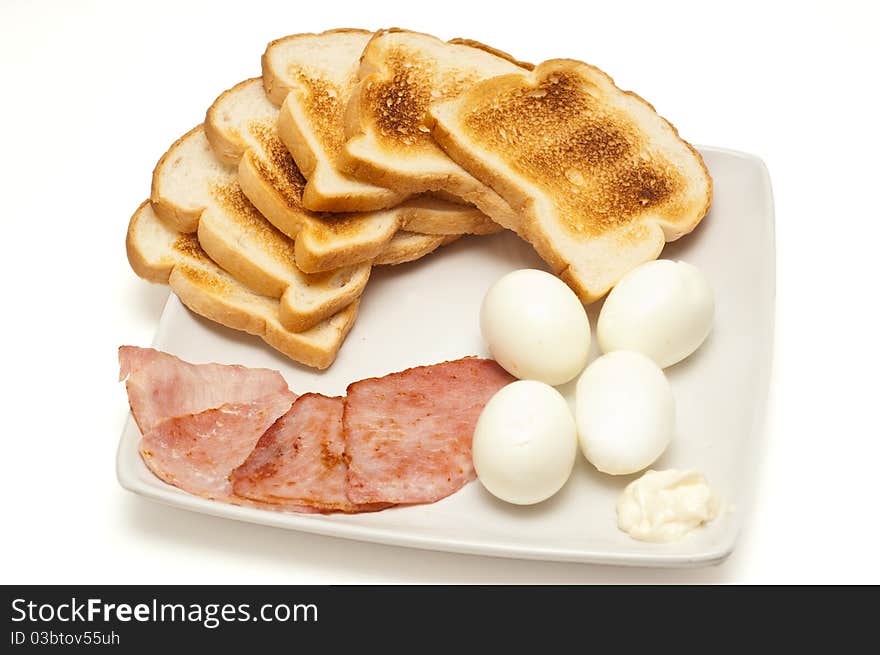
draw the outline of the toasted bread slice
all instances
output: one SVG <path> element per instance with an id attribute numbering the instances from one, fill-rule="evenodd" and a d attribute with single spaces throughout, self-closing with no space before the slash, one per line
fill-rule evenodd
<path id="1" fill-rule="evenodd" d="M 177 231 L 158 218 L 149 201 L 144 201 L 132 217 L 127 231 L 126 248 L 131 266 L 139 276 L 152 282 L 168 283 L 183 303 L 193 311 L 224 326 L 258 336 L 268 344 L 293 360 L 314 368 L 325 369 L 331 365 L 354 322 L 359 304 L 357 300 L 340 312 L 303 332 L 291 332 L 280 321 L 280 306 L 277 300 L 255 293 L 217 266 L 201 248 L 195 235 Z"/>
<path id="2" fill-rule="evenodd" d="M 440 200 L 428 194 L 413 197 L 397 207 L 401 228 L 410 233 L 416 233 L 424 235 L 437 235 L 458 237 L 464 235 L 485 235 L 497 233 L 505 228 L 471 205 L 462 205 L 461 200 Z"/>
<path id="3" fill-rule="evenodd" d="M 404 231 L 398 231 L 393 238 L 386 249 L 374 260 L 374 265 L 396 265 L 415 261 L 441 247 L 459 239 L 461 235 L 427 235 Z"/>
<path id="4" fill-rule="evenodd" d="M 199 126 L 180 138 L 161 159 L 154 171 L 151 198 L 155 211 L 172 227 L 182 232 L 197 231 L 199 243 L 212 259 L 235 278 L 259 294 L 280 298 L 280 321 L 287 329 L 295 331 L 307 330 L 346 307 L 360 296 L 369 277 L 371 267 L 367 265 L 343 268 L 316 275 L 304 274 L 294 263 L 294 242 L 274 228 L 251 204 L 238 187 L 235 168 L 218 161 L 207 141 L 204 130 Z"/>
<path id="5" fill-rule="evenodd" d="M 237 85 L 220 96 L 207 112 L 205 128 L 209 140 L 218 156 L 231 163 L 238 161 L 238 180 L 243 192 L 272 224 L 295 241 L 294 252 L 297 265 L 305 272 L 320 272 L 375 259 L 407 220 L 419 219 L 426 228 L 433 221 L 433 231 L 446 233 L 442 221 L 468 226 L 472 232 L 484 231 L 491 222 L 475 208 L 438 199 L 421 199 L 386 210 L 341 214 L 317 214 L 306 209 L 301 202 L 305 181 L 296 165 L 277 133 L 278 110 L 267 98 L 260 79 L 251 79 Z M 429 238 L 424 241 L 426 250 L 434 240 Z"/>
<path id="6" fill-rule="evenodd" d="M 430 191 L 444 191 L 474 204 L 491 217 L 502 216 L 513 221 L 512 209 L 490 188 L 480 182 L 447 156 L 431 137 L 427 110 L 433 101 L 453 98 L 480 80 L 506 74 L 528 70 L 529 65 L 514 60 L 508 55 L 473 41 L 455 40 L 447 43 L 426 34 L 394 29 L 376 33 L 365 48 L 359 68 L 359 80 L 348 103 L 345 116 L 347 141 L 337 157 L 337 165 L 344 171 L 359 179 L 391 188 L 402 193 L 414 194 Z"/>
<path id="7" fill-rule="evenodd" d="M 516 221 L 497 215 L 496 220 L 522 235 L 586 303 L 601 297 L 630 269 L 659 255 L 665 243 L 692 231 L 709 210 L 712 190 L 711 178 L 699 152 L 679 137 L 675 128 L 656 113 L 652 106 L 634 94 L 620 90 L 606 74 L 590 65 L 563 59 L 546 61 L 531 72 L 520 72 L 481 82 L 457 98 L 434 105 L 430 113 L 436 122 L 432 133 L 454 160 L 500 193 L 516 211 Z"/>
<path id="8" fill-rule="evenodd" d="M 278 123 L 279 136 L 292 155 L 298 167 L 307 181 L 303 189 L 302 204 L 312 211 L 356 212 L 387 208 L 399 204 L 406 196 L 386 188 L 357 180 L 340 172 L 334 163 L 344 141 L 344 126 L 343 119 L 345 104 L 356 83 L 360 56 L 372 35 L 369 31 L 353 29 L 338 29 L 316 34 L 301 34 L 289 36 L 270 42 L 262 58 L 263 85 L 269 100 L 280 108 Z"/>

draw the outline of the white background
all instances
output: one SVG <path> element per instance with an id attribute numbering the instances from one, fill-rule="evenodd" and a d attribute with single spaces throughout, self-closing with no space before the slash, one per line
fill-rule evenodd
<path id="1" fill-rule="evenodd" d="M 715 3 L 533 2 L 289 2 L 188 3 L 4 2 L 0 6 L 2 245 L 2 406 L 0 582 L 15 583 L 678 582 L 880 582 L 878 466 L 880 455 L 880 324 L 877 309 L 880 236 L 880 139 L 878 135 L 878 12 L 873 3 Z M 235 523 L 158 506 L 122 491 L 114 477 L 114 454 L 128 406 L 117 376 L 116 347 L 122 343 L 149 345 L 167 290 L 138 280 L 126 263 L 123 244 L 127 219 L 149 190 L 151 167 L 175 138 L 199 122 L 217 93 L 259 72 L 259 55 L 272 37 L 342 26 L 371 28 L 396 26 L 483 40 L 530 62 L 560 56 L 583 59 L 608 71 L 622 88 L 634 89 L 674 122 L 688 141 L 750 151 L 766 159 L 775 188 L 778 249 L 778 307 L 774 372 L 757 496 L 736 551 L 722 566 L 690 572 L 622 569 L 459 556 L 348 542 Z"/>

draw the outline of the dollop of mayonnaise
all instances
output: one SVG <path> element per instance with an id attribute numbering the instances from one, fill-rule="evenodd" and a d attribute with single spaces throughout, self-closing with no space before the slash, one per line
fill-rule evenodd
<path id="1" fill-rule="evenodd" d="M 650 470 L 629 484 L 619 498 L 617 505 L 618 525 L 620 529 L 638 540 L 661 543 L 666 543 L 680 540 L 693 530 L 718 516 L 720 504 L 717 497 L 702 474 L 696 471 L 667 470 L 663 471 Z"/>

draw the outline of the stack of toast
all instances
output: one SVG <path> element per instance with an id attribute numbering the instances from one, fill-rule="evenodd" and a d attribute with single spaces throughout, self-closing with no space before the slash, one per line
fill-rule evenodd
<path id="1" fill-rule="evenodd" d="M 188 131 L 162 156 L 154 171 L 150 198 L 137 209 L 128 226 L 127 250 L 134 272 L 150 281 L 166 282 L 190 309 L 223 325 L 256 335 L 297 362 L 320 369 L 330 366 L 353 324 L 373 266 L 417 260 L 465 234 L 484 235 L 510 228 L 528 242 L 585 303 L 601 297 L 632 267 L 658 256 L 665 243 L 691 231 L 708 211 L 712 182 L 699 154 L 639 96 L 619 90 L 603 72 L 574 60 L 552 60 L 535 67 L 477 42 L 460 39 L 447 42 L 425 34 L 395 29 L 376 32 L 343 28 L 319 34 L 292 35 L 270 42 L 262 58 L 262 77 L 247 80 L 222 93 L 208 109 L 204 123 Z"/>

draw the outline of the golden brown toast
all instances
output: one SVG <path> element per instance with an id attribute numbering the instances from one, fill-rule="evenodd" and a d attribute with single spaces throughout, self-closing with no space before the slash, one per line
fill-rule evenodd
<path id="1" fill-rule="evenodd" d="M 200 245 L 217 264 L 256 293 L 280 299 L 279 319 L 287 330 L 305 331 L 343 309 L 360 297 L 369 277 L 371 266 L 364 264 L 313 275 L 303 273 L 294 263 L 294 242 L 274 228 L 252 205 L 239 188 L 235 168 L 219 162 L 207 141 L 204 131 L 200 125 L 180 138 L 162 157 L 154 170 L 151 199 L 155 212 L 173 228 L 181 232 L 197 232 Z"/>
<path id="2" fill-rule="evenodd" d="M 167 283 L 185 305 L 198 314 L 230 328 L 258 336 L 272 347 L 298 362 L 314 368 L 325 369 L 331 365 L 354 322 L 358 308 L 357 300 L 342 311 L 303 332 L 291 332 L 281 324 L 279 301 L 255 293 L 217 266 L 202 249 L 195 234 L 186 234 L 173 229 L 157 217 L 148 200 L 138 207 L 130 221 L 125 242 L 130 264 L 139 276 L 152 282 Z"/>
<path id="3" fill-rule="evenodd" d="M 356 212 L 392 207 L 404 200 L 406 196 L 386 188 L 357 180 L 340 172 L 335 162 L 344 142 L 344 116 L 345 105 L 356 83 L 359 58 L 373 33 L 357 29 L 336 29 L 317 34 L 300 34 L 287 36 L 269 43 L 261 59 L 263 87 L 270 101 L 280 109 L 278 124 L 279 135 L 307 181 L 303 189 L 302 204 L 312 211 Z"/>
<path id="4" fill-rule="evenodd" d="M 358 179 L 409 194 L 437 191 L 444 191 L 474 204 L 491 217 L 512 214 L 511 210 L 493 190 L 477 180 L 447 156 L 430 135 L 428 110 L 432 102 L 453 98 L 480 80 L 500 75 L 528 70 L 529 65 L 516 61 L 508 55 L 473 41 L 459 40 L 444 42 L 430 35 L 396 29 L 377 32 L 367 45 L 362 56 L 358 74 L 359 80 L 346 107 L 345 122 L 347 141 L 337 158 L 337 166 Z"/>
<path id="5" fill-rule="evenodd" d="M 454 99 L 433 105 L 433 136 L 455 161 L 497 192 L 515 209 L 514 219 L 500 215 L 492 218 L 523 236 L 586 303 L 603 296 L 628 270 L 659 255 L 665 243 L 692 231 L 708 211 L 712 192 L 711 178 L 699 153 L 679 136 L 674 127 L 656 113 L 652 106 L 633 93 L 621 91 L 604 72 L 581 62 L 561 59 L 544 62 L 532 72 L 517 72 L 481 82 Z"/>
<path id="6" fill-rule="evenodd" d="M 302 203 L 305 180 L 277 133 L 278 109 L 268 100 L 260 79 L 250 79 L 221 94 L 207 112 L 205 127 L 208 138 L 218 156 L 230 164 L 238 164 L 238 180 L 243 192 L 276 228 L 295 241 L 294 254 L 299 269 L 312 273 L 372 261 L 382 253 L 398 230 L 407 228 L 406 222 L 418 218 L 424 227 L 448 235 L 445 221 L 457 227 L 470 226 L 470 231 L 483 233 L 498 229 L 494 223 L 474 208 L 435 199 L 428 201 L 419 198 L 415 204 L 407 202 L 390 209 L 359 213 L 320 214 L 307 210 Z M 434 239 L 426 238 L 422 251 L 429 252 Z"/>

